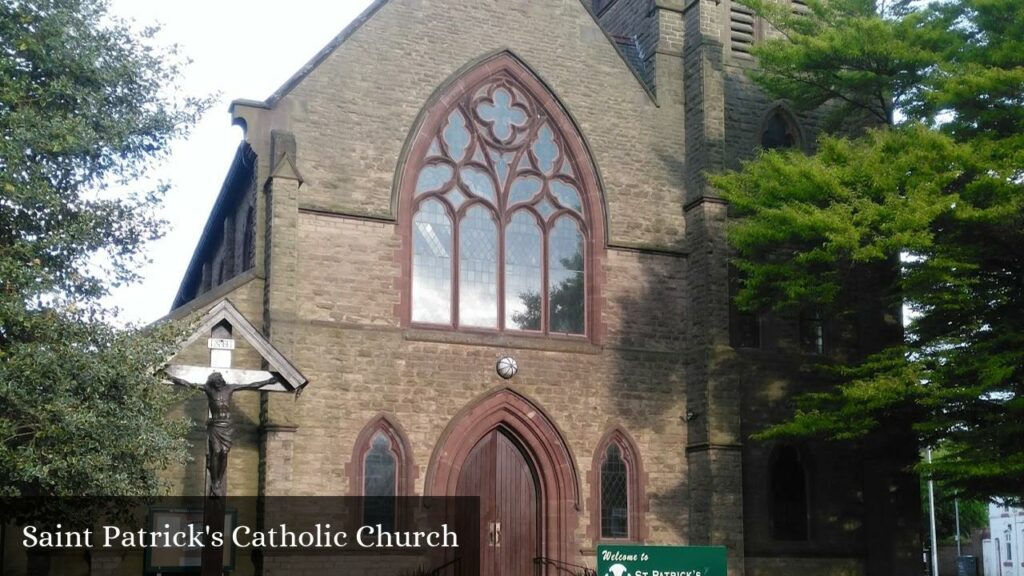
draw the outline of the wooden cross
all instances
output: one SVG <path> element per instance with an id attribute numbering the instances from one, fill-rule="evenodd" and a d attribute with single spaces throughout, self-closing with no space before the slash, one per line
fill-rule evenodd
<path id="1" fill-rule="evenodd" d="M 208 343 L 210 351 L 210 367 L 186 366 L 168 366 L 164 371 L 174 384 L 185 387 L 202 389 L 207 396 L 209 411 L 207 425 L 208 447 L 209 496 L 215 498 L 226 496 L 227 457 L 231 447 L 234 428 L 231 418 L 231 397 L 236 390 L 277 390 L 274 386 L 280 384 L 280 376 L 269 371 L 232 369 L 232 352 L 235 348 L 231 325 L 225 321 L 213 327 Z"/>
<path id="2" fill-rule="evenodd" d="M 209 417 L 207 422 L 209 487 L 204 506 L 204 521 L 211 531 L 223 533 L 224 529 L 227 465 L 234 429 L 231 417 L 231 397 L 236 390 L 250 390 L 300 393 L 307 381 L 238 311 L 231 303 L 224 300 L 211 309 L 201 327 L 185 344 L 195 341 L 204 333 L 208 334 L 207 346 L 210 351 L 209 366 L 168 365 L 162 370 L 170 381 L 179 386 L 202 389 L 206 394 L 209 410 Z M 232 333 L 236 327 L 245 340 L 259 353 L 272 370 L 247 370 L 232 368 L 235 340 Z M 223 572 L 223 552 L 221 547 L 205 546 L 202 553 L 202 576 L 220 576 Z"/>

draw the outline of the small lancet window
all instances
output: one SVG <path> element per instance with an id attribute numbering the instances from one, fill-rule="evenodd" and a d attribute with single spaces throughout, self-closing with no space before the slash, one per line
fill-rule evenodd
<path id="1" fill-rule="evenodd" d="M 735 299 L 739 292 L 741 275 L 736 266 L 729 265 L 730 287 L 730 344 L 735 348 L 756 349 L 761 347 L 762 325 L 762 316 L 760 312 L 743 311 L 736 306 Z"/>
<path id="2" fill-rule="evenodd" d="M 820 313 L 814 312 L 808 312 L 801 314 L 799 321 L 799 336 L 801 349 L 804 353 L 816 355 L 821 355 L 825 353 L 825 323 Z"/>
<path id="3" fill-rule="evenodd" d="M 639 452 L 634 442 L 622 429 L 615 428 L 607 433 L 595 449 L 590 477 L 591 491 L 590 504 L 592 512 L 589 533 L 594 540 L 615 540 L 642 543 L 645 537 L 645 521 L 646 503 L 643 486 L 644 474 Z"/>
<path id="4" fill-rule="evenodd" d="M 618 445 L 613 443 L 608 446 L 601 469 L 601 534 L 603 538 L 629 538 L 628 470 Z"/>
<path id="5" fill-rule="evenodd" d="M 773 451 L 770 464 L 771 530 L 772 537 L 777 540 L 800 541 L 809 539 L 809 506 L 807 473 L 799 452 L 795 447 L 786 445 L 778 447 Z"/>
<path id="6" fill-rule="evenodd" d="M 795 125 L 788 116 L 782 109 L 776 108 L 769 117 L 762 132 L 760 144 L 762 148 L 766 150 L 792 148 L 798 146 L 797 131 Z"/>
<path id="7" fill-rule="evenodd" d="M 349 467 L 351 495 L 364 497 L 360 500 L 360 515 L 363 525 L 373 526 L 379 524 L 386 530 L 393 530 L 397 524 L 404 523 L 405 512 L 398 497 L 407 496 L 411 494 L 413 464 L 409 454 L 405 436 L 391 419 L 382 415 L 368 423 L 356 440 Z"/>
<path id="8" fill-rule="evenodd" d="M 243 231 L 243 242 L 242 255 L 244 259 L 243 264 L 243 271 L 246 271 L 254 267 L 255 263 L 255 207 L 250 205 L 247 209 L 245 219 Z"/>
<path id="9" fill-rule="evenodd" d="M 371 442 L 371 446 L 364 459 L 364 477 L 363 496 L 366 497 L 363 504 L 363 525 L 375 526 L 379 524 L 386 530 L 393 530 L 395 521 L 395 496 L 397 496 L 397 474 L 398 462 L 390 440 L 384 432 L 377 432 Z"/>

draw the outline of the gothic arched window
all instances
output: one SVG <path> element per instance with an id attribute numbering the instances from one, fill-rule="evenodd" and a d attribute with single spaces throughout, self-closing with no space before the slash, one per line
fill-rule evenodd
<path id="1" fill-rule="evenodd" d="M 377 432 L 371 441 L 371 445 L 364 458 L 363 468 L 364 472 L 363 495 L 365 497 L 363 513 L 363 525 L 382 525 L 386 531 L 394 529 L 395 509 L 395 498 L 397 494 L 397 475 L 398 461 L 391 440 L 382 432 Z"/>
<path id="2" fill-rule="evenodd" d="M 795 446 L 785 445 L 774 448 L 770 460 L 771 535 L 774 539 L 796 541 L 807 540 L 809 536 L 809 500 L 807 471 L 799 450 Z"/>
<path id="3" fill-rule="evenodd" d="M 398 427 L 387 416 L 380 416 L 369 423 L 363 430 L 356 441 L 350 473 L 353 494 L 366 497 L 362 502 L 361 517 L 363 525 L 381 524 L 385 530 L 393 530 L 400 514 L 395 497 L 409 495 L 412 483 L 412 466 L 405 438 Z"/>
<path id="4" fill-rule="evenodd" d="M 592 486 L 591 499 L 591 512 L 592 516 L 591 537 L 597 540 L 627 540 L 639 542 L 643 540 L 642 525 L 644 510 L 642 482 L 642 471 L 637 450 L 629 437 L 621 429 L 617 428 L 606 434 L 595 453 L 590 481 Z"/>
<path id="5" fill-rule="evenodd" d="M 618 445 L 613 443 L 607 447 L 604 461 L 601 466 L 601 534 L 603 538 L 627 538 L 629 534 L 628 510 L 629 504 L 627 485 L 628 479 L 628 470 Z"/>
<path id="6" fill-rule="evenodd" d="M 246 211 L 243 233 L 243 244 L 242 251 L 243 263 L 242 268 L 244 272 L 255 266 L 255 207 L 250 205 Z"/>
<path id="7" fill-rule="evenodd" d="M 513 58 L 505 53 L 453 83 L 455 94 L 442 95 L 430 108 L 411 148 L 403 179 L 409 218 L 409 240 L 411 244 L 409 321 L 418 324 L 463 328 L 573 335 L 589 335 L 593 286 L 588 286 L 597 217 L 592 195 L 597 180 L 570 121 L 549 95 L 536 95 L 543 87 Z"/>
<path id="8" fill-rule="evenodd" d="M 760 146 L 766 150 L 799 147 L 799 133 L 795 121 L 790 114 L 781 107 L 776 107 L 768 116 L 761 131 Z"/>

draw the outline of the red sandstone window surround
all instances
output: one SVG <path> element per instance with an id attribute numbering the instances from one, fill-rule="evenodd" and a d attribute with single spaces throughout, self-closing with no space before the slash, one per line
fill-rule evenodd
<path id="1" fill-rule="evenodd" d="M 380 415 L 369 422 L 360 433 L 355 443 L 352 459 L 348 466 L 350 482 L 350 495 L 373 497 L 365 501 L 360 515 L 364 524 L 372 525 L 379 523 L 393 528 L 396 521 L 400 519 L 401 511 L 397 509 L 393 497 L 411 495 L 415 476 L 407 439 L 399 426 L 388 416 Z"/>
<path id="2" fill-rule="evenodd" d="M 589 336 L 594 335 L 595 253 L 600 249 L 594 237 L 601 232 L 600 205 L 594 201 L 597 178 L 571 121 L 544 88 L 513 56 L 504 53 L 470 71 L 430 105 L 413 142 L 404 168 L 402 187 L 407 264 L 406 321 L 412 325 L 542 335 Z"/>

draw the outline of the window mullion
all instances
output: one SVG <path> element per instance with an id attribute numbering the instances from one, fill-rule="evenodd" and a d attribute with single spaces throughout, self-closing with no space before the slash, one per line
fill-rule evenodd
<path id="1" fill-rule="evenodd" d="M 549 317 L 549 234 L 548 223 L 541 220 L 540 224 L 542 240 L 542 258 L 541 323 L 541 330 L 546 335 L 550 334 Z"/>
<path id="2" fill-rule="evenodd" d="M 505 233 L 506 225 L 504 212 L 500 211 L 496 216 L 497 232 L 497 243 L 498 256 L 496 280 L 497 282 L 497 325 L 499 331 L 505 331 L 505 261 L 506 239 Z M 502 202 L 499 197 L 499 204 Z"/>
<path id="3" fill-rule="evenodd" d="M 460 262 L 461 220 L 458 210 L 452 210 L 452 217 L 453 226 L 452 239 L 452 249 L 451 268 L 452 272 L 451 309 L 451 326 L 457 329 L 459 326 L 460 299 L 459 295 L 461 267 Z M 456 182 L 455 186 L 458 186 L 457 180 L 458 174 L 456 171 Z"/>

